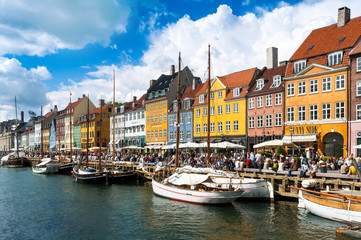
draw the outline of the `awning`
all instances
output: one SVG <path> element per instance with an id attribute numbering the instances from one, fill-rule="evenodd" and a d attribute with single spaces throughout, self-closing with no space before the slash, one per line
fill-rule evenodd
<path id="1" fill-rule="evenodd" d="M 285 135 L 282 140 L 284 141 L 299 142 L 313 142 L 317 141 L 317 135 L 315 134 L 306 134 L 304 135 Z"/>
<path id="2" fill-rule="evenodd" d="M 113 143 L 112 139 L 109 143 L 109 145 L 113 144 Z"/>

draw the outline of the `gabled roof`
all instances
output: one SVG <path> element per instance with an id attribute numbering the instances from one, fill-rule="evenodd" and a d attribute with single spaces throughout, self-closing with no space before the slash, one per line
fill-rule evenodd
<path id="1" fill-rule="evenodd" d="M 204 83 L 202 83 L 198 84 L 195 88 L 196 89 L 192 89 L 192 86 L 186 88 L 183 93 L 181 99 L 182 100 L 187 99 L 185 98 L 195 99 L 196 95 L 197 92 L 203 87 Z"/>
<path id="2" fill-rule="evenodd" d="M 66 108 L 64 109 L 67 110 L 74 109 L 82 100 L 86 98 L 84 95 L 82 98 L 80 98 L 76 101 L 68 104 Z"/>
<path id="3" fill-rule="evenodd" d="M 292 56 L 289 61 L 294 61 L 308 58 L 326 54 L 334 52 L 340 50 L 351 48 L 355 45 L 360 38 L 361 32 L 361 17 L 357 17 L 350 20 L 343 26 L 337 27 L 337 24 L 335 24 L 321 28 L 313 30 L 310 34 Z"/>
<path id="4" fill-rule="evenodd" d="M 355 48 L 354 46 L 354 50 L 353 48 L 349 55 L 352 56 L 353 55 L 360 54 L 361 52 L 361 41 L 359 41 L 357 45 L 356 46 Z"/>
<path id="5" fill-rule="evenodd" d="M 53 112 L 54 111 L 51 111 L 46 114 L 45 114 L 44 118 L 45 116 L 45 118 L 50 116 Z"/>
<path id="6" fill-rule="evenodd" d="M 128 102 L 124 104 L 124 112 L 134 111 L 140 109 L 140 108 L 144 108 L 143 103 L 144 99 L 145 101 L 146 95 L 147 94 L 144 94 L 140 97 L 142 98 L 137 99 L 136 101 Z M 134 109 L 133 106 L 133 102 L 134 104 Z"/>
<path id="7" fill-rule="evenodd" d="M 95 108 L 88 114 L 95 114 L 93 113 L 99 114 L 100 112 L 100 107 L 96 108 Z M 107 104 L 109 105 L 102 106 L 102 112 L 104 112 L 104 110 L 108 109 L 106 108 L 113 106 L 111 104 Z"/>
<path id="8" fill-rule="evenodd" d="M 270 90 L 282 89 L 282 84 L 281 84 L 277 87 L 271 88 L 271 87 L 273 83 L 273 77 L 279 75 L 283 78 L 285 75 L 287 65 L 282 65 L 284 66 L 280 66 L 273 68 L 268 69 L 265 67 L 263 68 L 261 73 L 257 78 L 256 80 L 260 79 L 264 79 L 265 83 L 264 87 L 259 91 L 255 91 L 256 85 L 257 85 L 255 80 L 253 84 L 249 90 L 249 94 L 256 93 L 261 93 L 265 91 Z"/>

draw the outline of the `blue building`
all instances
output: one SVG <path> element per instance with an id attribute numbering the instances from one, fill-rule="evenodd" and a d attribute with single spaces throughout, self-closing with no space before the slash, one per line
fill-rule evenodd
<path id="1" fill-rule="evenodd" d="M 182 95 L 181 99 L 180 122 L 179 121 L 180 127 L 180 143 L 193 142 L 193 108 L 192 108 L 195 98 L 196 93 L 202 85 L 200 82 L 199 78 L 194 78 L 192 86 L 185 89 Z M 177 130 L 176 126 L 177 122 L 177 102 L 175 99 L 172 106 L 169 110 L 168 115 L 168 145 L 176 143 L 176 136 Z"/>

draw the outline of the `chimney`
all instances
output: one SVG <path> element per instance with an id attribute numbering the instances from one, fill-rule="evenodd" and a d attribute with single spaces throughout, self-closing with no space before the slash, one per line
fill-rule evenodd
<path id="1" fill-rule="evenodd" d="M 153 86 L 156 81 L 157 80 L 155 80 L 150 80 L 150 86 L 148 87 L 152 87 L 152 84 Z"/>
<path id="2" fill-rule="evenodd" d="M 24 113 L 25 112 L 21 111 L 21 122 L 24 122 Z"/>
<path id="3" fill-rule="evenodd" d="M 338 9 L 338 14 L 337 27 L 340 27 L 345 25 L 350 19 L 350 9 L 347 7 L 343 7 Z"/>
<path id="4" fill-rule="evenodd" d="M 192 84 L 192 90 L 195 90 L 197 83 L 196 85 L 197 82 L 195 77 L 193 77 Z"/>
<path id="5" fill-rule="evenodd" d="M 137 97 L 135 96 L 133 96 L 133 101 L 134 103 L 137 99 Z"/>
<path id="6" fill-rule="evenodd" d="M 278 49 L 275 47 L 271 47 L 266 49 L 267 61 L 267 67 L 268 69 L 273 68 L 278 66 Z"/>
<path id="7" fill-rule="evenodd" d="M 99 99 L 99 107 L 104 106 L 104 99 Z"/>
<path id="8" fill-rule="evenodd" d="M 170 70 L 170 75 L 173 75 L 175 72 L 175 65 L 171 65 Z"/>
<path id="9" fill-rule="evenodd" d="M 54 105 L 54 112 L 58 112 L 58 108 L 57 105 Z"/>
<path id="10" fill-rule="evenodd" d="M 85 93 L 84 95 L 83 93 L 83 98 L 86 97 Z"/>
<path id="11" fill-rule="evenodd" d="M 283 66 L 287 65 L 288 61 L 286 60 L 279 62 L 279 66 Z"/>

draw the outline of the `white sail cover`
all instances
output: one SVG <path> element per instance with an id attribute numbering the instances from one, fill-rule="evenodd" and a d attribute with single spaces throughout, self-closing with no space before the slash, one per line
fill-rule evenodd
<path id="1" fill-rule="evenodd" d="M 208 175 L 200 174 L 186 173 L 182 173 L 180 174 L 176 173 L 169 177 L 168 182 L 174 185 L 179 185 L 177 186 L 184 185 L 195 185 L 200 184 L 206 182 L 209 177 Z"/>
<path id="2" fill-rule="evenodd" d="M 36 165 L 36 166 L 41 167 L 42 166 L 46 166 L 46 164 L 47 164 L 53 159 L 49 158 L 43 158 L 42 162 Z"/>

